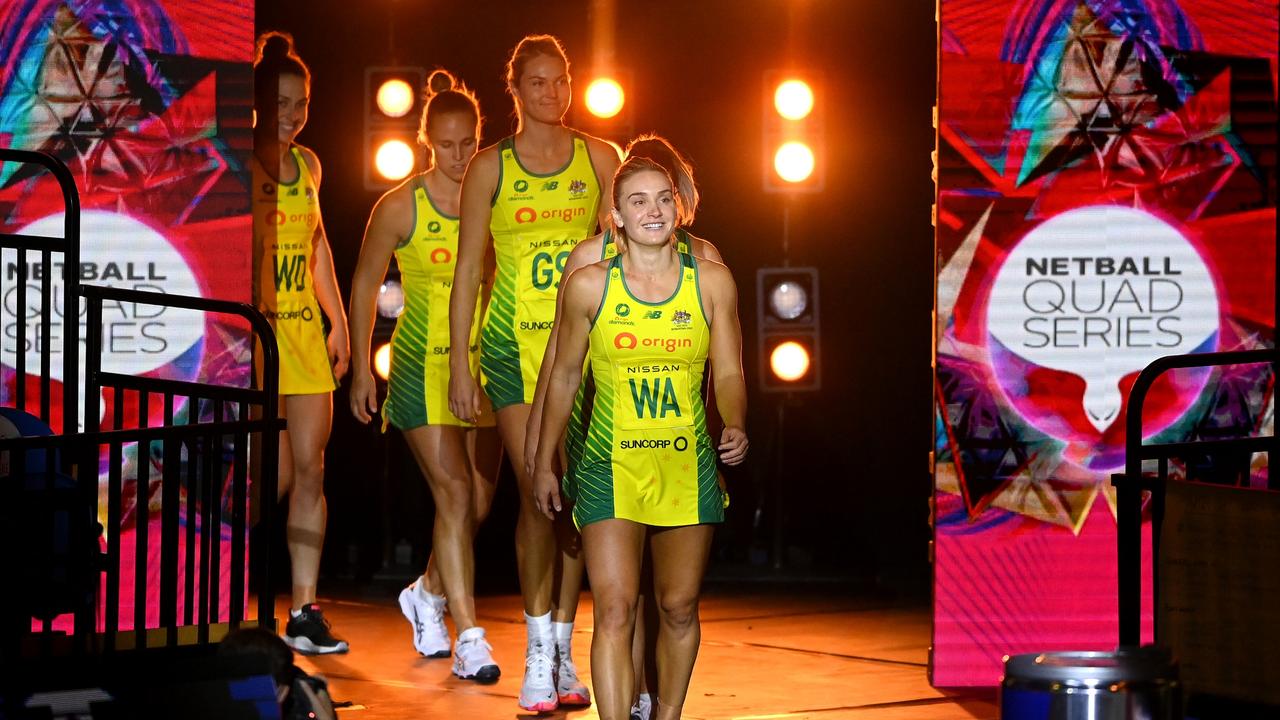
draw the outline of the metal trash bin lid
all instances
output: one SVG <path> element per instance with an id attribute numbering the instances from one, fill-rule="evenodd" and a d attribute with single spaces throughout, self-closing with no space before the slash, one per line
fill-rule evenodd
<path id="1" fill-rule="evenodd" d="M 1169 651 L 1157 648 L 1135 648 L 1111 652 L 1079 651 L 1032 653 L 1005 657 L 1005 680 L 1041 681 L 1085 685 L 1107 684 L 1119 682 L 1138 683 L 1177 680 L 1177 670 Z"/>

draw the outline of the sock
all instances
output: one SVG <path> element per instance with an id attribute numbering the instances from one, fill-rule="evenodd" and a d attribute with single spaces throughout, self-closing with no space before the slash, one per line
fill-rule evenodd
<path id="1" fill-rule="evenodd" d="M 429 591 L 427 584 L 420 579 L 416 589 L 420 597 L 430 603 L 438 607 L 445 604 L 446 598 L 442 595 L 437 595 Z"/>
<path id="2" fill-rule="evenodd" d="M 550 612 L 536 617 L 524 613 L 528 637 L 528 646 L 540 645 L 544 646 L 549 645 L 554 638 Z"/>
<path id="3" fill-rule="evenodd" d="M 647 692 L 643 692 L 638 695 L 636 709 L 644 713 L 647 718 L 648 715 L 648 711 L 652 708 L 651 695 Z"/>
<path id="4" fill-rule="evenodd" d="M 553 636 L 558 645 L 570 645 L 574 624 L 573 622 L 564 623 L 560 622 L 552 622 Z"/>

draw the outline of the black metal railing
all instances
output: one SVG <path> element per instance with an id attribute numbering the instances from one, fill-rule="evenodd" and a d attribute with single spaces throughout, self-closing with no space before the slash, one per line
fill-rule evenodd
<path id="1" fill-rule="evenodd" d="M 134 554 L 134 647 L 146 647 L 147 599 L 151 541 L 148 497 L 151 483 L 150 449 L 158 444 L 160 452 L 160 512 L 159 625 L 166 633 L 165 645 L 177 645 L 179 625 L 197 626 L 197 643 L 209 642 L 209 623 L 220 622 L 221 548 L 219 533 L 226 515 L 230 514 L 229 621 L 233 627 L 244 621 L 245 559 L 253 563 L 254 586 L 258 588 L 258 623 L 273 627 L 273 600 L 267 551 L 248 553 L 249 447 L 252 433 L 261 433 L 261 466 L 255 478 L 263 527 L 273 527 L 277 483 L 278 431 L 284 427 L 278 416 L 278 354 L 273 330 L 262 314 L 249 304 L 88 285 L 80 292 L 86 300 L 85 462 L 93 462 L 104 449 L 108 454 L 107 528 L 119 528 L 122 518 L 123 454 L 126 444 L 135 447 L 137 500 L 132 524 L 136 527 Z M 239 387 L 132 376 L 101 369 L 102 311 L 104 301 L 236 315 L 246 320 L 261 349 L 262 387 Z M 119 532 L 108 534 L 105 575 L 105 642 L 108 650 L 117 646 L 122 555 Z M 100 394 L 105 388 L 113 391 L 112 417 L 121 422 L 128 395 L 136 400 L 137 427 L 123 430 L 99 431 Z M 162 409 L 162 425 L 152 426 L 149 414 L 154 399 Z M 175 418 L 175 406 L 185 403 L 187 418 Z M 186 506 L 182 507 L 181 492 L 186 489 Z"/>
<path id="2" fill-rule="evenodd" d="M 1142 503 L 1144 491 L 1151 494 L 1153 588 L 1158 602 L 1159 582 L 1157 561 L 1164 511 L 1165 486 L 1168 479 L 1170 458 L 1239 456 L 1255 453 L 1268 453 L 1268 472 L 1275 473 L 1272 464 L 1276 459 L 1277 436 L 1271 436 L 1148 444 L 1143 443 L 1143 410 L 1146 397 L 1153 384 L 1163 373 L 1174 369 L 1264 363 L 1271 363 L 1275 378 L 1280 362 L 1280 350 L 1272 349 L 1194 354 L 1159 358 L 1141 371 L 1130 392 L 1126 431 L 1125 471 L 1111 476 L 1117 497 L 1117 529 L 1119 640 L 1120 646 L 1138 646 L 1141 640 L 1142 532 Z M 1157 460 L 1157 472 L 1153 475 L 1143 475 L 1143 461 Z"/>
<path id="3" fill-rule="evenodd" d="M 46 427 L 33 430 L 58 432 L 53 409 L 52 328 L 54 286 L 61 282 L 62 434 L 33 434 L 0 439 L 0 574 L 9 590 L 0 617 L 1 700 L 15 700 L 11 689 L 72 682 L 77 668 L 92 673 L 119 667 L 125 657 L 170 657 L 127 650 L 187 650 L 208 645 L 214 625 L 236 626 L 248 620 L 249 588 L 257 590 L 256 624 L 275 630 L 274 604 L 268 548 L 275 522 L 279 440 L 278 351 L 272 327 L 255 307 L 240 303 L 80 284 L 80 207 L 74 182 L 63 163 L 47 154 L 0 149 L 0 161 L 33 163 L 48 169 L 61 186 L 66 215 L 63 239 L 0 233 L 6 261 L 0 281 L 16 280 L 18 286 L 0 289 L 16 325 L 7 337 L 3 362 L 15 372 L 14 390 L 0 404 L 37 415 Z M 130 376 L 103 368 L 103 303 L 132 303 L 239 317 L 258 356 L 259 381 L 242 386 Z M 133 595 L 132 630 L 121 630 L 121 599 Z M 121 530 L 134 527 L 132 565 L 127 568 Z M 261 541 L 250 547 L 250 504 L 257 510 Z M 103 391 L 111 396 L 111 430 L 101 428 Z M 27 376 L 39 374 L 38 398 L 28 391 Z M 227 572 L 223 572 L 224 527 L 229 529 Z M 39 373 L 27 361 L 31 351 L 39 352 Z M 80 377 L 84 377 L 84 413 L 79 412 Z M 83 359 L 79 318 L 83 307 L 85 322 Z M 125 494 L 136 488 L 132 509 Z M 158 622 L 146 612 L 158 607 Z"/>
<path id="4" fill-rule="evenodd" d="M 13 251 L 12 275 L 9 267 L 0 268 L 0 296 L 13 313 L 13 366 L 17 379 L 11 406 L 29 411 L 28 391 L 24 379 L 30 372 L 27 366 L 27 348 L 34 344 L 41 348 L 39 373 L 39 394 L 34 412 L 46 423 L 51 423 L 51 353 L 48 345 L 54 311 L 53 286 L 56 281 L 61 283 L 63 321 L 61 331 L 62 377 L 69 386 L 73 386 L 78 375 L 80 340 L 78 297 L 80 281 L 80 204 L 79 195 L 70 171 L 60 160 L 49 153 L 0 148 L 0 165 L 9 162 L 41 166 L 53 176 L 61 191 L 64 208 L 64 237 L 57 238 L 0 233 L 0 248 Z M 63 433 L 77 433 L 77 393 L 65 391 L 62 398 Z M 40 297 L 38 335 L 31 338 L 29 324 L 28 284 L 33 278 L 39 281 L 38 292 Z M 4 291 L 4 284 L 14 280 L 12 304 Z M 32 253 L 39 253 L 39 260 L 34 263 L 27 261 Z M 61 256 L 61 267 L 58 273 L 54 254 Z"/>

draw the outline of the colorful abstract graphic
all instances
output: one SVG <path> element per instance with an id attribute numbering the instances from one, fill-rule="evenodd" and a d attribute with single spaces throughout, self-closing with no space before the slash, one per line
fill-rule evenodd
<path id="1" fill-rule="evenodd" d="M 251 239 L 249 193 L 253 3 L 240 0 L 12 0 L 0 10 L 0 146 L 50 152 L 66 162 L 77 183 L 83 209 L 80 278 L 85 283 L 249 302 Z M 246 328 L 229 319 L 169 308 L 108 303 L 104 308 L 102 367 L 120 373 L 202 382 L 248 385 L 250 350 Z M 59 335 L 70 312 L 58 302 L 44 309 L 33 279 L 24 308 L 16 302 L 17 253 L 10 250 L 3 253 L 3 310 L 0 316 L 0 404 L 13 405 L 18 382 L 35 388 L 36 376 L 17 377 L 13 369 L 18 352 L 26 354 L 27 367 L 37 367 L 40 354 L 51 352 L 53 369 L 61 370 Z M 58 185 L 39 169 L 8 163 L 0 168 L 0 231 L 61 237 L 63 209 Z M 134 509 L 147 501 L 158 520 L 160 461 L 158 448 L 126 446 L 123 554 L 131 556 Z M 104 393 L 100 425 L 103 430 L 137 426 L 137 397 L 128 393 L 117 417 L 111 390 Z M 29 337 L 25 347 L 17 347 L 16 314 L 52 314 L 50 338 Z M 84 387 L 83 378 L 57 378 L 53 388 L 55 413 L 63 391 Z M 185 405 L 175 410 L 178 422 L 212 413 L 210 408 Z M 136 488 L 137 466 L 151 464 L 151 488 Z M 122 627 L 132 625 L 132 598 L 122 598 Z M 148 407 L 151 423 L 163 423 L 161 402 Z M 54 416 L 54 431 L 84 420 Z M 124 587 L 131 587 L 132 558 L 124 557 Z"/>
<path id="2" fill-rule="evenodd" d="M 941 0 L 937 234 L 935 597 L 932 681 L 937 686 L 995 685 L 1004 655 L 1052 650 L 1114 648 L 1117 640 L 1115 505 L 1109 475 L 1123 465 L 1128 392 L 1141 368 L 1164 355 L 1273 347 L 1275 341 L 1276 251 L 1277 4 L 1258 0 Z M 1144 430 L 1153 441 L 1269 435 L 1274 418 L 1274 379 L 1267 365 L 1171 372 L 1156 384 L 1144 407 Z M 1266 484 L 1266 460 L 1258 460 L 1228 481 Z M 1175 474 L 1211 481 L 1206 468 L 1176 462 Z"/>

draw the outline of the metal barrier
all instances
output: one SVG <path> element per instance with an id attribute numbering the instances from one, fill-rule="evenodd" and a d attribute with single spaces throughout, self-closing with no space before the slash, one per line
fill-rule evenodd
<path id="1" fill-rule="evenodd" d="M 62 238 L 56 238 L 0 233 L 0 249 L 13 250 L 15 300 L 12 308 L 15 320 L 14 371 L 20 380 L 27 376 L 26 349 L 31 343 L 46 343 L 50 336 L 53 304 L 52 286 L 57 278 L 62 284 L 62 305 L 64 317 L 79 317 L 78 304 L 80 253 L 80 202 L 77 188 L 67 166 L 49 153 L 0 148 L 0 164 L 7 162 L 37 165 L 50 172 L 60 187 L 64 206 L 64 233 Z M 63 378 L 76 378 L 79 367 L 79 323 L 63 322 L 62 334 Z M 38 416 L 47 424 L 51 421 L 50 349 L 45 345 L 40 355 Z M 33 275 L 39 282 L 40 311 L 39 333 L 34 340 L 29 337 L 27 310 L 28 281 Z M 63 393 L 62 415 L 65 433 L 76 433 L 77 399 L 76 393 Z M 28 406 L 26 382 L 16 382 L 13 406 L 25 410 Z M 3 290 L 8 268 L 0 270 L 0 297 L 4 296 Z M 62 255 L 60 277 L 55 272 L 54 253 Z M 33 265 L 28 260 L 30 253 L 39 253 L 39 261 Z"/>
<path id="2" fill-rule="evenodd" d="M 166 631 L 166 645 L 177 645 L 179 625 L 197 625 L 199 643 L 209 642 L 209 623 L 219 621 L 220 541 L 213 533 L 221 528 L 225 500 L 231 516 L 231 540 L 229 621 L 233 627 L 245 619 L 237 590 L 245 587 L 244 567 L 248 548 L 247 525 L 250 434 L 261 433 L 261 471 L 257 478 L 262 526 L 272 527 L 278 480 L 278 431 L 284 427 L 278 416 L 278 352 L 272 327 L 258 310 L 249 304 L 86 285 L 80 292 L 87 301 L 86 315 L 85 464 L 91 464 L 103 447 L 108 451 L 108 528 L 120 527 L 123 448 L 134 443 L 140 459 L 153 442 L 161 445 L 160 627 Z M 235 315 L 245 319 L 260 343 L 263 369 L 262 388 L 243 388 L 127 375 L 101 370 L 102 312 L 104 300 Z M 146 599 L 149 564 L 149 509 L 144 495 L 150 484 L 150 462 L 136 462 L 137 478 L 134 628 L 146 627 Z M 120 533 L 108 533 L 106 560 L 105 642 L 107 649 L 115 649 L 118 630 L 121 567 Z M 98 426 L 100 393 L 105 387 L 114 390 L 113 418 L 123 419 L 126 395 L 133 392 L 137 399 L 137 428 L 101 432 Z M 271 591 L 267 551 L 252 553 L 254 584 L 260 589 L 257 615 L 261 622 L 273 628 L 274 597 Z M 150 428 L 149 411 L 153 397 L 163 405 L 163 425 Z M 178 549 L 183 544 L 183 613 L 178 613 Z M 175 401 L 185 397 L 190 413 L 186 423 L 175 423 Z M 135 648 L 147 647 L 146 634 L 135 631 Z M 186 512 L 181 514 L 180 490 L 187 488 Z M 221 450 L 231 447 L 230 463 Z M 205 406 L 210 410 L 210 421 L 203 420 Z M 185 525 L 185 543 L 178 542 Z M 231 487 L 225 487 L 229 468 Z"/>
<path id="3" fill-rule="evenodd" d="M 39 341 L 50 337 L 53 284 L 62 282 L 63 352 L 62 434 L 0 438 L 0 510 L 1 556 L 9 597 L 0 616 L 0 657 L 7 672 L 0 680 L 0 701 L 14 701 L 13 689 L 27 690 L 128 671 L 131 658 L 151 663 L 209 645 L 214 626 L 236 627 L 246 621 L 250 585 L 257 591 L 256 623 L 274 631 L 274 604 L 268 548 L 275 522 L 279 439 L 278 352 L 273 329 L 260 312 L 249 304 L 79 284 L 79 200 L 69 172 L 57 159 L 45 154 L 0 149 L 0 160 L 38 164 L 52 171 L 62 189 L 67 215 L 64 239 L 0 234 L 0 247 L 15 251 L 13 276 L 19 283 L 10 308 L 17 322 L 15 352 L 4 356 L 16 374 L 16 392 L 4 403 L 34 414 L 51 426 L 51 346 L 40 344 L 39 402 L 26 391 L 29 307 L 26 280 L 40 280 Z M 248 387 L 130 376 L 102 368 L 104 303 L 133 303 L 242 317 L 257 347 L 261 381 Z M 84 307 L 84 422 L 79 428 L 80 327 L 75 319 Z M 262 542 L 250 549 L 249 488 L 255 489 Z M 102 390 L 112 393 L 112 430 L 100 428 Z M 132 566 L 127 568 L 121 530 L 128 523 L 135 527 Z M 132 630 L 121 630 L 121 599 L 133 596 Z M 158 538 L 154 538 L 150 490 L 158 471 Z M 229 570 L 223 575 L 223 528 L 229 526 Z M 137 489 L 133 513 L 126 518 L 128 481 Z M 147 615 L 149 594 L 158 600 L 158 623 Z M 41 577 L 49 587 L 22 583 L 22 577 Z M 29 252 L 40 252 L 40 264 L 27 263 Z M 251 463 L 260 463 L 250 486 Z M 121 579 L 131 569 L 132 588 Z M 158 546 L 158 568 L 150 557 Z"/>
<path id="4" fill-rule="evenodd" d="M 1150 444 L 1143 444 L 1143 408 L 1147 394 L 1158 377 L 1171 369 L 1261 363 L 1272 363 L 1274 379 L 1280 364 L 1280 350 L 1272 349 L 1182 355 L 1159 358 L 1142 370 L 1134 384 L 1129 397 L 1126 432 L 1125 471 L 1111 476 L 1117 495 L 1117 526 L 1119 641 L 1120 646 L 1139 646 L 1141 641 L 1142 528 L 1142 493 L 1151 492 L 1152 538 L 1153 557 L 1158 557 L 1169 458 L 1204 456 L 1210 454 L 1268 453 L 1268 469 L 1274 479 L 1277 436 Z M 1142 470 L 1143 460 L 1158 460 L 1156 476 L 1144 476 Z M 1153 562 L 1153 587 L 1158 601 L 1158 563 Z"/>

